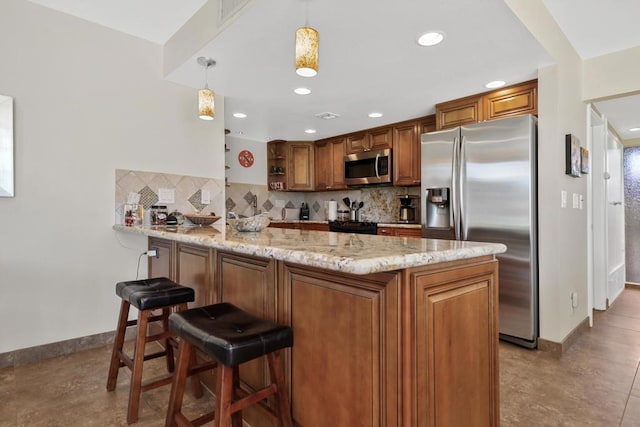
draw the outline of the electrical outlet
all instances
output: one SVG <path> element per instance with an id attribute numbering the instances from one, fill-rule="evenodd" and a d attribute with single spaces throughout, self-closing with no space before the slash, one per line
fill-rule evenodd
<path id="1" fill-rule="evenodd" d="M 159 256 L 158 249 L 156 248 L 150 248 L 152 249 L 148 249 L 146 253 L 148 257 L 154 257 L 159 258 Z"/>
<path id="2" fill-rule="evenodd" d="M 160 188 L 158 191 L 158 203 L 161 204 L 171 204 L 175 203 L 175 190 L 173 189 Z"/>
<path id="3" fill-rule="evenodd" d="M 578 293 L 576 292 L 572 292 L 571 295 L 571 300 L 572 308 L 574 309 L 578 307 L 578 302 L 579 304 L 578 297 Z"/>
<path id="4" fill-rule="evenodd" d="M 207 204 L 207 205 L 211 203 L 210 200 L 210 191 L 208 190 L 201 190 L 201 203 L 203 204 Z"/>

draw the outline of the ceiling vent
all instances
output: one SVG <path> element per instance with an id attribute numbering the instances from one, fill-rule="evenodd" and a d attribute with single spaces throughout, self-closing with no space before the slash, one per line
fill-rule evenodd
<path id="1" fill-rule="evenodd" d="M 324 120 L 331 120 L 339 117 L 339 115 L 334 113 L 328 112 L 325 112 L 314 115 L 317 117 Z"/>

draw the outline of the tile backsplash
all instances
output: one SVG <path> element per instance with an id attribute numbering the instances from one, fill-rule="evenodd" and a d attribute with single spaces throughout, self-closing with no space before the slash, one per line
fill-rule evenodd
<path id="1" fill-rule="evenodd" d="M 142 171 L 115 169 L 115 223 L 122 223 L 123 213 L 123 206 L 131 192 L 140 194 L 140 202 L 146 210 L 159 201 L 159 189 L 174 189 L 174 203 L 166 205 L 170 212 L 176 210 L 183 213 L 199 212 L 206 213 L 214 212 L 219 215 L 224 215 L 225 184 L 223 179 L 219 179 Z M 209 192 L 210 198 L 209 203 L 202 204 L 202 190 Z"/>
<path id="2" fill-rule="evenodd" d="M 363 202 L 363 207 L 361 211 L 361 220 L 385 223 L 397 222 L 400 204 L 398 196 L 407 194 L 420 196 L 420 187 L 369 187 L 344 191 L 320 192 L 281 192 L 268 190 L 266 185 L 230 183 L 227 188 L 225 204 L 227 212 L 231 211 L 239 215 L 250 216 L 254 215 L 253 199 L 255 195 L 257 204 L 256 213 L 266 213 L 273 218 L 280 219 L 282 208 L 298 208 L 303 202 L 308 204 L 310 211 L 310 220 L 326 220 L 325 202 L 332 200 L 338 201 L 338 210 L 347 210 L 347 206 L 341 200 L 347 196 L 352 201 Z"/>

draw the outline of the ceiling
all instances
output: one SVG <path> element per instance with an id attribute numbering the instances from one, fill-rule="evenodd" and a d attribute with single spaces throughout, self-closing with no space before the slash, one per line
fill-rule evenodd
<path id="1" fill-rule="evenodd" d="M 510 84 L 536 78 L 537 69 L 553 63 L 552 59 L 524 27 L 502 0 L 405 0 L 398 2 L 362 0 L 254 0 L 251 5 L 216 37 L 165 78 L 196 89 L 205 85 L 205 72 L 195 59 L 201 55 L 216 59 L 217 65 L 208 72 L 208 85 L 225 99 L 225 125 L 233 136 L 262 141 L 274 139 L 314 140 L 434 113 L 435 103 L 485 91 L 484 84 L 493 80 L 503 80 Z M 42 5 L 162 45 L 205 4 L 203 0 L 29 0 Z M 640 45 L 640 35 L 632 19 L 640 14 L 640 3 L 636 0 L 616 0 L 617 8 L 605 7 L 601 0 L 543 0 L 578 52 L 584 59 Z M 294 36 L 296 28 L 305 25 L 305 18 L 320 33 L 319 74 L 314 78 L 303 78 L 295 74 L 293 64 Z M 611 100 L 596 104 L 623 139 L 640 137 L 626 132 L 627 128 L 640 126 L 640 96 L 622 100 Z M 446 34 L 444 42 L 434 47 L 421 47 L 415 42 L 419 34 L 436 29 Z M 319 119 L 315 115 L 331 111 L 340 117 L 332 120 Z M 293 89 L 303 86 L 313 91 L 304 96 L 294 94 Z M 366 115 L 374 111 L 383 113 L 382 118 L 372 119 Z M 239 4 L 242 0 L 221 0 L 222 4 Z M 240 120 L 231 115 L 237 111 L 248 116 Z M 316 129 L 316 134 L 306 134 L 305 129 Z"/>

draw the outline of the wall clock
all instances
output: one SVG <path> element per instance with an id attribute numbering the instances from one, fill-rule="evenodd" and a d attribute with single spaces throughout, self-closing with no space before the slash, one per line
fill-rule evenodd
<path id="1" fill-rule="evenodd" d="M 252 166 L 254 162 L 254 157 L 252 153 L 248 150 L 243 150 L 239 153 L 238 158 L 239 164 L 246 168 L 248 168 Z"/>

